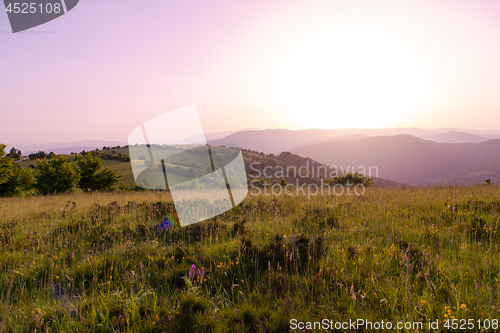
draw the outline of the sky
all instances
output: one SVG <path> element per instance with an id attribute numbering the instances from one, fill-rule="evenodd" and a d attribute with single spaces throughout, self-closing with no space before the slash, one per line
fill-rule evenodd
<path id="1" fill-rule="evenodd" d="M 486 129 L 500 130 L 500 0 L 426 0 L 414 1 L 384 0 L 328 0 L 178 1 L 82 0 L 73 10 L 55 20 L 13 35 L 5 10 L 0 9 L 0 142 L 11 145 L 20 144 L 72 142 L 83 140 L 108 140 L 126 142 L 129 134 L 138 126 L 156 116 L 190 105 L 196 105 L 204 132 L 229 131 L 250 128 L 283 128 L 295 130 L 313 128 L 379 128 L 398 127 Z"/>

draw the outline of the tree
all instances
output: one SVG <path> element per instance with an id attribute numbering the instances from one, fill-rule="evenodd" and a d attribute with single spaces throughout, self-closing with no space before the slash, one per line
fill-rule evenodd
<path id="1" fill-rule="evenodd" d="M 85 192 L 93 192 L 99 190 L 109 189 L 114 185 L 118 183 L 120 176 L 116 175 L 116 170 L 111 170 L 107 167 L 100 171 L 102 165 L 101 154 L 88 154 L 83 156 L 76 154 L 78 161 L 77 163 L 80 179 L 77 186 Z"/>
<path id="2" fill-rule="evenodd" d="M 29 169 L 19 168 L 19 172 L 17 176 L 18 182 L 18 186 L 17 190 L 20 192 L 25 191 L 31 191 L 35 186 L 35 173 L 33 169 L 27 168 Z"/>
<path id="3" fill-rule="evenodd" d="M 5 152 L 4 150 L 6 146 L 5 144 L 0 144 L 0 184 L 2 184 L 8 182 L 9 180 L 13 175 L 13 162 L 12 158 L 8 157 L 5 156 Z"/>
<path id="4" fill-rule="evenodd" d="M 285 187 L 287 184 L 286 180 L 283 178 L 280 180 L 280 186 Z"/>
<path id="5" fill-rule="evenodd" d="M 20 160 L 22 155 L 21 151 L 16 149 L 15 147 L 12 147 L 8 155 L 6 156 L 10 157 L 15 160 Z"/>
<path id="6" fill-rule="evenodd" d="M 11 196 L 16 194 L 17 184 L 18 186 L 17 180 L 17 176 L 19 168 L 20 169 L 17 163 L 13 163 L 12 167 L 11 168 L 11 175 L 7 181 L 0 184 L 0 196 Z"/>
<path id="7" fill-rule="evenodd" d="M 35 187 L 40 193 L 44 194 L 59 193 L 68 191 L 78 183 L 79 177 L 76 169 L 67 159 L 60 155 L 55 155 L 50 161 L 38 159 L 36 180 Z"/>
<path id="8" fill-rule="evenodd" d="M 45 159 L 47 155 L 44 151 L 40 151 L 36 153 L 29 154 L 29 159 Z"/>
<path id="9" fill-rule="evenodd" d="M 14 163 L 12 167 L 12 175 L 6 183 L 0 184 L 0 196 L 7 196 L 16 195 L 21 193 L 25 191 L 31 191 L 34 187 L 35 182 L 34 171 L 33 169 L 25 169 L 20 167 L 18 163 Z"/>
<path id="10" fill-rule="evenodd" d="M 325 183 L 329 185 L 337 185 L 335 184 L 344 185 L 351 186 L 351 185 L 355 186 L 356 185 L 361 184 L 366 187 L 372 186 L 373 184 L 373 179 L 367 177 L 366 175 L 356 172 L 354 173 L 348 173 L 334 177 L 333 179 L 327 179 L 326 178 Z"/>

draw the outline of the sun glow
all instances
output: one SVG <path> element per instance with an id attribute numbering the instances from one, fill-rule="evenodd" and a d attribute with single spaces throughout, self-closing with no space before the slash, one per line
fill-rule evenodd
<path id="1" fill-rule="evenodd" d="M 391 125 L 406 118 L 417 111 L 421 105 L 427 80 L 425 67 L 416 55 L 415 50 L 411 51 L 406 47 L 406 43 L 398 40 L 386 32 L 373 29 L 338 29 L 308 39 L 288 56 L 278 67 L 272 78 L 273 86 L 272 101 L 286 111 L 285 116 L 301 126 L 321 128 L 350 128 L 359 127 L 372 128 Z"/>

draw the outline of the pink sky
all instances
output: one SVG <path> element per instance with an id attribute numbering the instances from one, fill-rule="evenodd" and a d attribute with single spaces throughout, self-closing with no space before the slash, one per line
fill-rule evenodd
<path id="1" fill-rule="evenodd" d="M 0 9 L 0 141 L 10 145 L 51 142 L 69 142 L 90 139 L 126 141 L 129 133 L 140 124 L 165 112 L 191 104 L 196 104 L 205 132 L 233 130 L 247 128 L 347 128 L 410 127 L 433 128 L 448 127 L 500 130 L 500 2 L 495 0 L 397 1 L 362 0 L 358 1 L 153 1 L 147 2 L 82 0 L 72 11 L 58 19 L 23 33 L 11 34 L 6 12 Z"/>

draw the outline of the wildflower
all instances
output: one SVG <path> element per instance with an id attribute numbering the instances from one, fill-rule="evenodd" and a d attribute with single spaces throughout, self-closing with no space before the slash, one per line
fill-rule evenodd
<path id="1" fill-rule="evenodd" d="M 193 264 L 190 269 L 189 272 L 189 274 L 188 275 L 191 280 L 193 280 L 195 276 L 195 272 L 196 268 L 195 264 Z"/>
<path id="2" fill-rule="evenodd" d="M 203 280 L 204 274 L 204 269 L 202 266 L 202 270 L 198 269 L 196 273 L 197 273 L 197 278 L 199 283 L 201 284 Z"/>
<path id="3" fill-rule="evenodd" d="M 165 230 L 167 230 L 172 227 L 175 226 L 175 218 L 172 216 L 167 216 L 160 224 L 158 227 L 158 231 Z M 155 240 L 154 240 L 151 242 L 155 242 Z"/>
<path id="4" fill-rule="evenodd" d="M 467 306 L 465 304 L 461 304 L 460 309 L 462 310 L 466 310 Z"/>

